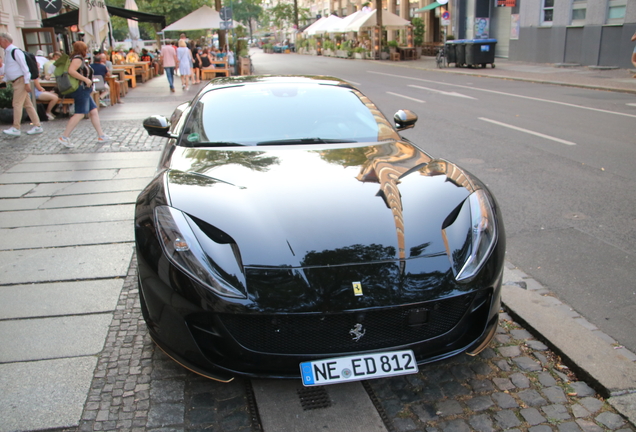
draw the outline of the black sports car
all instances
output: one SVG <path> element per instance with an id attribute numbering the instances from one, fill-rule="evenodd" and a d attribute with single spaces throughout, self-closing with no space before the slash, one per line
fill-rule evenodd
<path id="1" fill-rule="evenodd" d="M 306 386 L 416 372 L 418 365 L 463 353 L 476 354 L 490 342 L 497 325 L 505 246 L 504 231 L 499 208 L 487 188 L 473 176 L 447 160 L 433 158 L 398 133 L 414 126 L 418 116 L 405 109 L 396 112 L 393 125 L 361 91 L 336 78 L 320 76 L 228 77 L 212 81 L 190 102 L 179 106 L 170 119 L 154 115 L 143 122 L 149 134 L 168 137 L 158 174 L 138 197 L 135 224 L 141 304 L 151 337 L 170 357 L 192 371 L 217 380 L 227 381 L 237 375 L 302 379 Z"/>

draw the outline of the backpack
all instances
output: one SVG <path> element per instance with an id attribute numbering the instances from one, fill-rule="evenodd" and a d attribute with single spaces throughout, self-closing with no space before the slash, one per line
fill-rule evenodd
<path id="1" fill-rule="evenodd" d="M 40 75 L 39 70 L 40 69 L 34 54 L 24 51 L 19 48 L 15 48 L 11 53 L 13 59 L 15 62 L 15 51 L 18 50 L 22 51 L 25 57 L 26 63 L 31 74 L 30 79 L 33 80 L 38 79 Z"/>
<path id="2" fill-rule="evenodd" d="M 56 79 L 56 84 L 57 88 L 61 95 L 66 95 L 71 93 L 75 91 L 79 86 L 79 80 L 69 75 L 68 71 L 71 61 L 67 54 L 63 54 L 60 58 L 54 62 L 55 68 L 54 75 Z"/>

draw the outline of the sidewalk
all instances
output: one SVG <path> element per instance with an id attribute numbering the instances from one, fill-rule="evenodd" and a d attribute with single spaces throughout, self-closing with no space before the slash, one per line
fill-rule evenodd
<path id="1" fill-rule="evenodd" d="M 123 104 L 99 110 L 105 132 L 114 138 L 111 144 L 99 145 L 89 121 L 82 121 L 71 137 L 81 145 L 68 151 L 54 141 L 66 125 L 66 118 L 44 123 L 45 134 L 36 137 L 0 138 L 0 298 L 0 432 L 63 428 L 74 431 L 113 430 L 209 430 L 235 432 L 253 430 L 279 421 L 260 399 L 261 420 L 253 407 L 265 384 L 258 383 L 256 400 L 249 379 L 222 384 L 200 378 L 170 361 L 149 339 L 139 307 L 133 249 L 132 211 L 137 194 L 152 176 L 164 140 L 146 135 L 140 120 L 151 114 L 169 115 L 176 105 L 191 98 L 201 86 L 170 93 L 164 76 L 159 76 L 129 92 Z M 509 314 L 503 314 L 495 343 L 474 361 L 464 356 L 424 367 L 419 375 L 370 382 L 366 388 L 389 430 L 404 431 L 517 430 L 542 431 L 636 431 L 636 356 L 615 343 L 509 262 L 504 275 L 503 300 Z M 516 63 L 496 60 L 496 69 L 443 69 L 447 73 L 462 73 L 627 91 L 636 93 L 636 81 L 627 70 L 598 71 Z M 410 62 L 384 62 L 395 66 L 438 70 L 432 57 Z M 317 430 L 304 411 L 295 413 L 308 430 Z M 582 381 L 573 381 L 567 364 Z M 259 51 L 252 57 L 257 74 Z M 282 429 L 271 425 L 266 432 Z M 564 358 L 561 362 L 548 348 Z"/>

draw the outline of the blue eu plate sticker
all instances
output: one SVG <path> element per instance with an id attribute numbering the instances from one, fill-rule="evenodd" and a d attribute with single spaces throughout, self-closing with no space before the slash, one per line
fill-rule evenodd
<path id="1" fill-rule="evenodd" d="M 300 365 L 301 371 L 301 375 L 303 380 L 303 384 L 306 385 L 312 385 L 315 383 L 314 376 L 312 371 L 312 367 L 311 363 L 307 362 L 308 363 L 301 363 Z"/>

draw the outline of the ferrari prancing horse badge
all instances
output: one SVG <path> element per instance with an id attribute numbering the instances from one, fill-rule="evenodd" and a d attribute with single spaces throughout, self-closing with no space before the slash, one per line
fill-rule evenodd
<path id="1" fill-rule="evenodd" d="M 352 282 L 353 288 L 354 296 L 361 296 L 363 295 L 361 282 Z"/>

